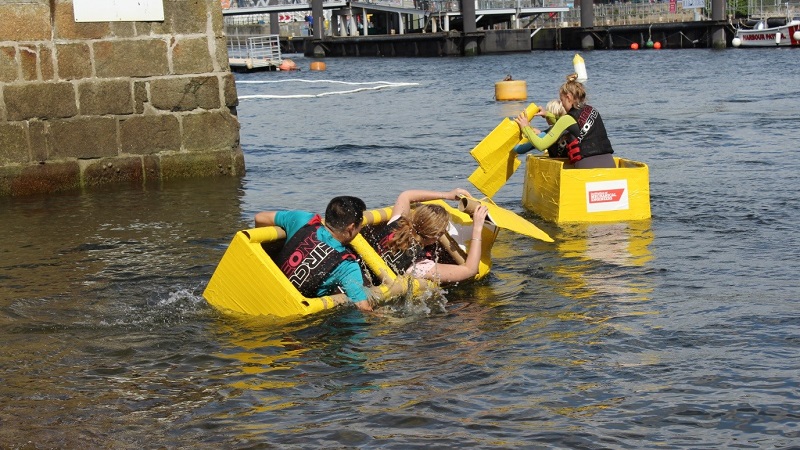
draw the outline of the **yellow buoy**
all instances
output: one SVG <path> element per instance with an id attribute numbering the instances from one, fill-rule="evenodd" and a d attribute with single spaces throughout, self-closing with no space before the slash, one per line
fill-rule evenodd
<path id="1" fill-rule="evenodd" d="M 315 61 L 310 64 L 310 70 L 315 71 L 322 71 L 326 70 L 326 64 L 323 62 L 319 61 Z"/>
<path id="2" fill-rule="evenodd" d="M 504 101 L 527 100 L 527 88 L 525 80 L 505 80 L 495 83 L 495 99 L 499 101 Z"/>

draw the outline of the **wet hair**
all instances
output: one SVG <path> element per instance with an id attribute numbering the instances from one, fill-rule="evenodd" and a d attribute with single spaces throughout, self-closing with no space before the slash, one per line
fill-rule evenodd
<path id="1" fill-rule="evenodd" d="M 325 222 L 328 227 L 337 231 L 342 231 L 352 224 L 360 224 L 363 219 L 363 214 L 366 208 L 365 203 L 360 198 L 349 196 L 339 196 L 332 199 L 327 206 L 325 214 Z"/>
<path id="2" fill-rule="evenodd" d="M 566 77 L 567 81 L 560 87 L 559 92 L 560 95 L 571 95 L 577 105 L 582 105 L 585 103 L 586 93 L 585 89 L 582 83 L 578 82 L 577 79 L 578 75 L 574 73 Z"/>
<path id="3" fill-rule="evenodd" d="M 404 251 L 420 243 L 423 238 L 436 238 L 444 233 L 447 229 L 449 222 L 449 216 L 446 210 L 442 206 L 436 205 L 422 204 L 413 209 L 410 220 L 405 217 L 398 218 L 398 225 L 393 238 L 388 244 L 389 249 L 393 251 Z"/>

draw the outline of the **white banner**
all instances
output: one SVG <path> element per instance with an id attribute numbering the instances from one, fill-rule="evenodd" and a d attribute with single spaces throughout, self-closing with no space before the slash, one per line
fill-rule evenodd
<path id="1" fill-rule="evenodd" d="M 682 4 L 684 9 L 703 8 L 705 8 L 705 0 L 683 0 Z"/>
<path id="2" fill-rule="evenodd" d="M 163 0 L 73 0 L 75 22 L 82 22 L 136 21 L 164 21 Z"/>

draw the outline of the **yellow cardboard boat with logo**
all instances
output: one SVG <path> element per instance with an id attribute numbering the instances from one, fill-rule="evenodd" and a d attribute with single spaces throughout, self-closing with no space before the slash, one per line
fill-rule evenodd
<path id="1" fill-rule="evenodd" d="M 650 200 L 649 173 L 648 166 L 641 162 L 615 157 L 616 168 L 586 169 L 576 169 L 566 159 L 552 158 L 542 155 L 529 155 L 526 160 L 526 172 L 524 181 L 522 203 L 525 208 L 554 223 L 631 221 L 651 218 Z"/>
<path id="2" fill-rule="evenodd" d="M 344 294 L 310 298 L 303 296 L 290 282 L 276 264 L 273 259 L 285 241 L 286 234 L 280 227 L 271 226 L 239 231 L 234 236 L 203 293 L 204 298 L 214 307 L 224 312 L 252 315 L 260 315 L 281 317 L 302 316 L 319 312 L 348 301 Z M 382 277 L 384 283 L 375 288 L 380 291 L 378 301 L 387 301 L 412 291 L 415 296 L 432 287 L 426 282 L 398 276 L 382 259 L 360 233 L 349 245 L 363 260 L 374 280 Z M 472 220 L 470 215 L 452 207 L 444 201 L 437 200 L 424 203 L 439 204 L 447 210 L 455 230 L 471 230 L 459 233 L 467 236 L 462 241 L 458 235 L 447 238 L 446 248 L 455 260 L 459 254 L 465 255 L 470 243 Z M 485 277 L 491 270 L 491 250 L 500 228 L 488 222 L 483 228 L 481 244 L 482 251 L 477 280 Z M 391 214 L 392 207 L 364 211 L 364 224 L 375 227 L 385 225 Z M 368 232 L 368 226 L 361 233 Z"/>

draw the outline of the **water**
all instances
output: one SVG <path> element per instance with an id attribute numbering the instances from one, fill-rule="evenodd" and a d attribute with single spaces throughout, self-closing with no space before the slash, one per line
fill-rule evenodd
<path id="1" fill-rule="evenodd" d="M 321 211 L 333 194 L 358 194 L 372 207 L 389 205 L 403 188 L 473 188 L 464 180 L 476 166 L 468 151 L 505 116 L 516 114 L 525 104 L 493 102 L 494 83 L 508 74 L 527 81 L 530 100 L 545 105 L 571 68 L 572 53 L 558 52 L 443 59 L 327 59 L 327 72 L 237 74 L 239 80 L 329 79 L 338 81 L 412 83 L 378 90 L 308 98 L 243 100 L 238 108 L 247 168 L 246 178 L 173 182 L 155 188 L 117 187 L 97 192 L 0 200 L 0 399 L 0 441 L 4 448 L 462 448 L 798 448 L 800 332 L 798 248 L 798 142 L 800 81 L 794 49 L 587 52 L 589 102 L 601 111 L 618 154 L 650 164 L 653 219 L 639 223 L 556 227 L 521 209 L 522 168 L 494 199 L 531 220 L 557 239 L 552 245 L 502 232 L 493 252 L 494 269 L 486 281 L 448 288 L 446 310 L 385 308 L 369 316 L 349 308 L 286 323 L 265 319 L 222 316 L 207 305 L 201 294 L 234 231 L 251 226 L 253 213 L 264 209 L 299 208 Z M 352 85 L 240 84 L 239 95 L 318 93 L 353 89 Z M 306 69 L 311 61 L 297 56 L 298 65 Z"/>

